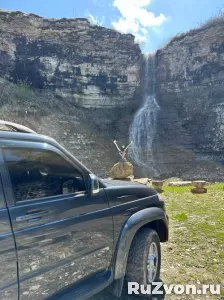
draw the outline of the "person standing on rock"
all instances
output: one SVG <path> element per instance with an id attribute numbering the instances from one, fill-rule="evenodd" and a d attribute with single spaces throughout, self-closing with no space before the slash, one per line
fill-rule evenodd
<path id="1" fill-rule="evenodd" d="M 118 145 L 116 140 L 114 140 L 114 143 L 116 147 L 119 152 L 119 154 L 122 158 L 122 161 L 126 161 L 126 157 L 128 148 L 131 146 L 132 142 L 127 145 L 126 147 L 124 146 L 122 146 L 122 151 Z"/>
<path id="2" fill-rule="evenodd" d="M 110 178 L 119 180 L 119 179 L 131 181 L 131 175 L 133 178 L 133 165 L 129 162 L 126 159 L 127 151 L 130 146 L 132 143 L 132 141 L 129 145 L 125 146 L 119 147 L 116 140 L 113 141 L 118 151 L 121 158 L 120 162 L 116 163 L 111 169 L 109 173 L 110 174 Z"/>

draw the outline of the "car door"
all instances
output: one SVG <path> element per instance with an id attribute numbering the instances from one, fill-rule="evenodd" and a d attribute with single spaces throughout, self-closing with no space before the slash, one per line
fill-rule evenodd
<path id="1" fill-rule="evenodd" d="M 20 299 L 42 299 L 52 294 L 66 286 L 98 271 L 106 271 L 110 266 L 113 244 L 113 222 L 109 206 L 104 193 L 104 189 L 100 189 L 99 193 L 92 196 L 87 194 L 88 175 L 82 173 L 81 169 L 63 153 L 59 149 L 45 143 L 22 142 L 6 142 L 3 153 L 9 175 L 6 180 L 7 186 L 11 185 L 11 189 L 7 189 L 5 192 L 14 233 L 18 256 L 20 291 Z"/>

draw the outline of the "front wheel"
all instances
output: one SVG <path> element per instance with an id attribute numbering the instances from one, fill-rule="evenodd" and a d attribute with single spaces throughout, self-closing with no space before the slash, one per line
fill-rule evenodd
<path id="1" fill-rule="evenodd" d="M 129 253 L 127 266 L 126 273 L 126 282 L 136 282 L 140 285 L 144 285 L 145 286 L 154 282 L 159 282 L 161 263 L 161 253 L 160 240 L 158 235 L 156 231 L 149 228 L 144 228 L 139 230 L 135 236 L 132 243 Z"/>

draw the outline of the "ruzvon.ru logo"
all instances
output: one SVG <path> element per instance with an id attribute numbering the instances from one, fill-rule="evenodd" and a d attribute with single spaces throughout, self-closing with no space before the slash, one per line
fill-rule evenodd
<path id="1" fill-rule="evenodd" d="M 140 295 L 138 294 L 149 295 L 159 295 L 168 294 L 166 295 L 173 294 L 180 295 L 184 294 L 189 295 L 207 295 L 205 294 L 220 295 L 221 293 L 221 285 L 213 285 L 215 284 L 207 285 L 203 285 L 200 287 L 197 286 L 192 284 L 186 285 L 182 285 L 178 284 L 178 285 L 173 284 L 169 285 L 164 284 L 161 282 L 153 282 L 153 283 L 146 286 L 142 285 L 137 284 L 139 283 L 133 282 L 129 282 L 128 285 L 128 294 L 133 294 Z"/>

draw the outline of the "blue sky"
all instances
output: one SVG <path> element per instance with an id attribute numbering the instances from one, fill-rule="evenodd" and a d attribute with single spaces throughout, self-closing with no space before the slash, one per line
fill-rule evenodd
<path id="1" fill-rule="evenodd" d="M 26 12 L 31 12 L 44 17 L 59 18 L 66 17 L 70 18 L 75 17 L 87 17 L 93 22 L 110 28 L 114 28 L 119 31 L 125 33 L 133 33 L 136 37 L 136 41 L 140 43 L 144 52 L 154 51 L 160 47 L 170 38 L 178 33 L 191 29 L 203 22 L 212 16 L 216 15 L 220 10 L 224 11 L 224 4 L 223 0 L 215 0 L 211 1 L 207 0 L 65 0 L 61 1 L 57 0 L 0 0 L 0 8 L 7 10 L 20 10 Z"/>

